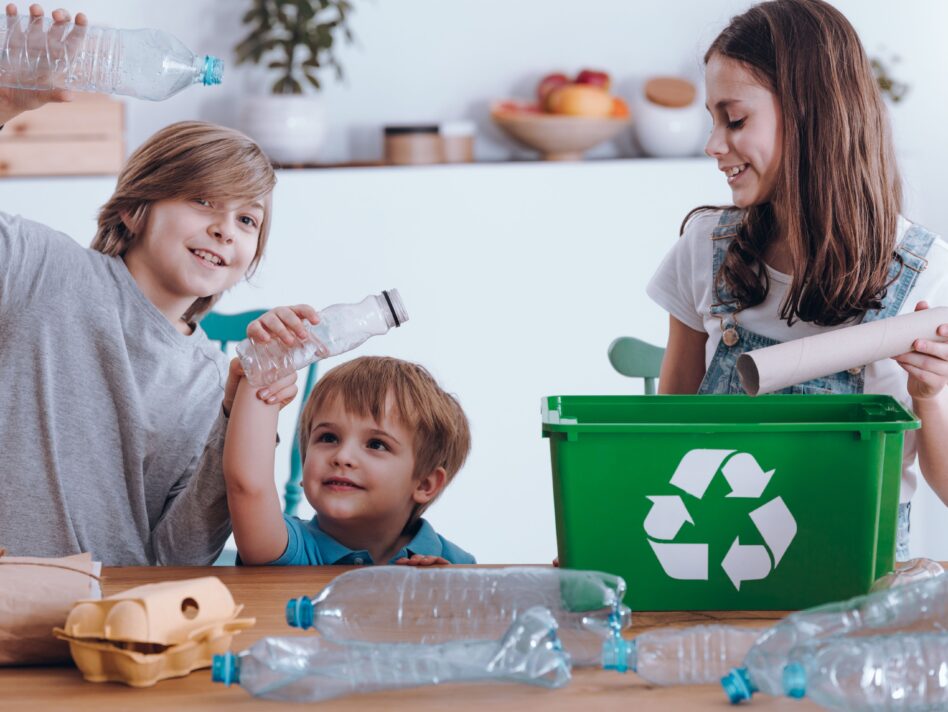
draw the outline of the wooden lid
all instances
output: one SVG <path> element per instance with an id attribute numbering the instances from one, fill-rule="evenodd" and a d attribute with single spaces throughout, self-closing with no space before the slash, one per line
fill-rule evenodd
<path id="1" fill-rule="evenodd" d="M 645 85 L 645 95 L 648 101 L 658 105 L 673 108 L 680 108 L 688 106 L 695 100 L 696 92 L 695 86 L 688 80 L 676 77 L 656 77 L 647 81 Z"/>

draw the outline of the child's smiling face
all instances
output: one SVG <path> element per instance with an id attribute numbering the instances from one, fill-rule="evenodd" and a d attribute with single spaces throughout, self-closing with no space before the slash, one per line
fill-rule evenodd
<path id="1" fill-rule="evenodd" d="M 255 254 L 264 211 L 262 204 L 255 201 L 245 204 L 239 201 L 215 201 L 198 198 L 192 200 L 174 199 L 155 201 L 150 208 L 148 222 L 142 234 L 126 252 L 125 258 L 135 276 L 164 295 L 190 301 L 226 291 L 244 277 Z"/>
<path id="2" fill-rule="evenodd" d="M 740 62 L 714 53 L 706 65 L 707 106 L 713 120 L 713 130 L 705 148 L 706 153 L 717 161 L 719 167 L 725 174 L 732 191 L 734 205 L 744 208 L 769 202 L 772 198 L 780 168 L 782 148 L 782 120 L 779 103 L 775 94 L 759 82 L 757 77 Z"/>
<path id="3" fill-rule="evenodd" d="M 416 505 L 429 502 L 441 488 L 432 491 L 423 479 L 415 478 L 414 433 L 395 417 L 389 402 L 380 423 L 369 416 L 352 414 L 343 407 L 342 399 L 336 396 L 313 415 L 303 471 L 303 488 L 307 499 L 319 515 L 321 524 L 329 520 L 339 525 L 405 526 Z"/>

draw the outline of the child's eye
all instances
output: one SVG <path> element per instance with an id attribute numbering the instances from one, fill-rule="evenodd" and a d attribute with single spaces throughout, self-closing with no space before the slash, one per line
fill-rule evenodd
<path id="1" fill-rule="evenodd" d="M 333 443 L 337 442 L 337 438 L 333 433 L 329 432 L 325 432 L 318 435 L 315 439 L 316 442 L 327 443 Z"/>
<path id="2" fill-rule="evenodd" d="M 743 126 L 746 119 L 743 118 L 729 121 L 728 125 L 728 129 L 734 130 L 739 129 Z"/>
<path id="3" fill-rule="evenodd" d="M 194 202 L 206 207 L 210 207 L 211 203 L 207 200 L 203 198 L 196 198 L 195 197 Z"/>
<path id="4" fill-rule="evenodd" d="M 257 223 L 255 219 L 249 216 L 241 216 L 240 220 L 243 224 L 253 228 L 257 227 Z"/>
<path id="5" fill-rule="evenodd" d="M 367 445 L 370 449 L 381 450 L 388 450 L 387 445 L 382 441 L 378 439 L 372 439 L 368 441 Z"/>

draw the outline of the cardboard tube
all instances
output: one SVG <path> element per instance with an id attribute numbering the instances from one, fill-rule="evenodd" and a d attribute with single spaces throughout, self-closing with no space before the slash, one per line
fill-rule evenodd
<path id="1" fill-rule="evenodd" d="M 936 329 L 942 324 L 948 324 L 948 307 L 936 307 L 899 316 L 874 321 L 795 340 L 745 353 L 739 356 L 736 366 L 744 390 L 751 395 L 768 393 L 811 380 L 909 352 L 917 339 L 946 342 L 948 337 L 936 336 Z"/>

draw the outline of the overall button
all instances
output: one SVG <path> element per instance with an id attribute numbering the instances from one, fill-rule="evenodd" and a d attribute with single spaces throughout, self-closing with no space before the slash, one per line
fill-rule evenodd
<path id="1" fill-rule="evenodd" d="M 729 347 L 733 346 L 739 342 L 739 336 L 735 328 L 729 327 L 723 332 L 722 337 L 723 342 Z"/>
<path id="2" fill-rule="evenodd" d="M 855 376 L 860 374 L 862 370 L 862 367 L 855 367 L 848 369 L 848 373 Z"/>
<path id="3" fill-rule="evenodd" d="M 353 563 L 357 565 L 361 565 L 365 563 L 363 558 L 361 557 L 356 557 L 353 559 Z"/>

